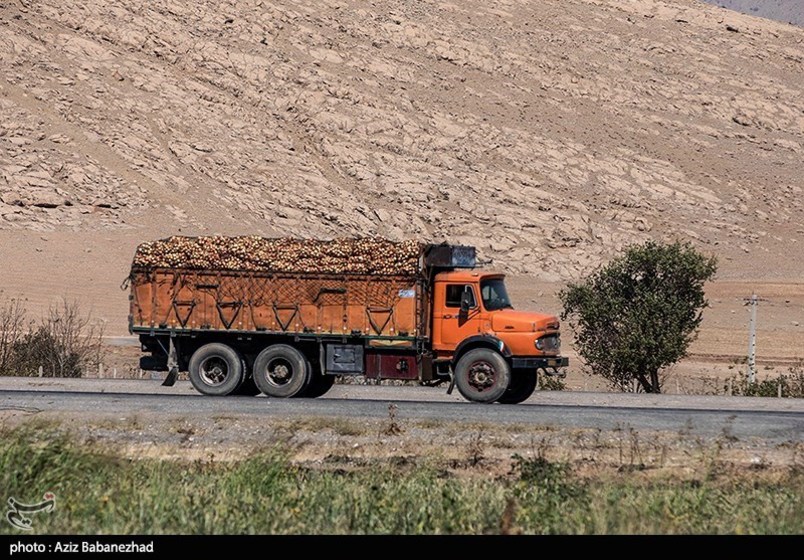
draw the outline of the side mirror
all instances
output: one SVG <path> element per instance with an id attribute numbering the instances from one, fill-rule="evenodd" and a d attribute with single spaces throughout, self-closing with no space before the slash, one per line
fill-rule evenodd
<path id="1" fill-rule="evenodd" d="M 464 318 L 468 317 L 468 313 L 471 307 L 472 301 L 473 299 L 471 291 L 465 290 L 467 291 L 462 292 L 460 306 L 459 318 Z"/>

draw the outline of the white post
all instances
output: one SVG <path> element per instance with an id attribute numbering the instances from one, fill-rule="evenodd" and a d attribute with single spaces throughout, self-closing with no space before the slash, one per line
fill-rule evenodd
<path id="1" fill-rule="evenodd" d="M 749 301 L 751 308 L 750 314 L 749 333 L 748 366 L 747 374 L 749 383 L 754 383 L 756 380 L 756 326 L 757 304 L 758 300 L 756 294 L 753 293 Z"/>
<path id="2" fill-rule="evenodd" d="M 40 365 L 38 369 L 38 375 L 40 378 L 43 377 L 43 366 Z"/>
<path id="3" fill-rule="evenodd" d="M 102 363 L 99 363 L 99 370 L 98 376 L 99 378 L 103 378 L 104 368 Z"/>

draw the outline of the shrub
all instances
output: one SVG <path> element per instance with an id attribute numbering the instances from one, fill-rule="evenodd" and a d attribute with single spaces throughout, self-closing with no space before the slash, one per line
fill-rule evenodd
<path id="1" fill-rule="evenodd" d="M 5 301 L 0 301 L 0 375 L 9 375 L 13 373 L 15 359 L 14 349 L 29 327 L 26 321 L 26 311 L 23 302 L 20 298 L 12 298 Z"/>
<path id="2" fill-rule="evenodd" d="M 38 375 L 40 366 L 44 377 L 79 377 L 91 367 L 101 362 L 103 350 L 102 341 L 103 327 L 92 321 L 91 316 L 82 314 L 77 303 L 64 301 L 50 308 L 47 314 L 37 323 L 25 323 L 26 312 L 19 300 L 12 300 L 0 308 L 0 326 L 9 325 L 0 336 L 0 374 L 29 376 Z"/>
<path id="3" fill-rule="evenodd" d="M 777 397 L 781 391 L 782 397 L 791 398 L 804 398 L 804 369 L 800 366 L 790 367 L 788 374 L 781 374 L 776 377 L 768 378 L 751 383 L 745 376 L 732 377 L 724 386 L 724 391 L 731 389 L 733 395 L 742 396 Z"/>

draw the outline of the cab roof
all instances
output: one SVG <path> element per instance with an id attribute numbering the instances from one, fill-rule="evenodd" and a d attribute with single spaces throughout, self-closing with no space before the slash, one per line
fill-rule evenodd
<path id="1" fill-rule="evenodd" d="M 463 282 L 477 282 L 482 279 L 493 278 L 502 278 L 506 275 L 502 272 L 467 269 L 457 269 L 450 271 L 440 272 L 436 274 L 435 279 L 440 281 Z"/>

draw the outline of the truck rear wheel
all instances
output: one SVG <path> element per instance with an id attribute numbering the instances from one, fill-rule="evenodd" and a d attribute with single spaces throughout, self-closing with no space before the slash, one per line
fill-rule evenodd
<path id="1" fill-rule="evenodd" d="M 268 396 L 286 398 L 301 396 L 310 384 L 311 368 L 307 359 L 301 352 L 291 346 L 280 344 L 276 344 L 264 349 L 257 357 L 254 364 L 253 375 L 254 382 L 259 389 Z"/>
<path id="2" fill-rule="evenodd" d="M 489 403 L 496 401 L 502 397 L 509 386 L 511 377 L 510 367 L 504 358 L 496 351 L 486 348 L 476 348 L 467 352 L 459 359 L 454 372 L 457 387 L 459 391 L 466 399 L 474 402 Z"/>
<path id="3" fill-rule="evenodd" d="M 503 404 L 518 404 L 528 399 L 534 393 L 537 383 L 537 374 L 534 372 L 521 372 L 512 374 L 510 385 L 503 395 L 497 401 Z"/>
<path id="4" fill-rule="evenodd" d="M 219 343 L 210 343 L 201 347 L 194 352 L 189 363 L 189 378 L 194 388 L 202 394 L 212 396 L 225 396 L 231 394 L 240 386 L 243 375 L 243 362 L 237 352 L 227 345 Z"/>
<path id="5" fill-rule="evenodd" d="M 261 393 L 260 389 L 256 385 L 252 376 L 248 374 L 244 374 L 243 379 L 240 385 L 232 394 L 243 396 L 256 396 Z"/>

